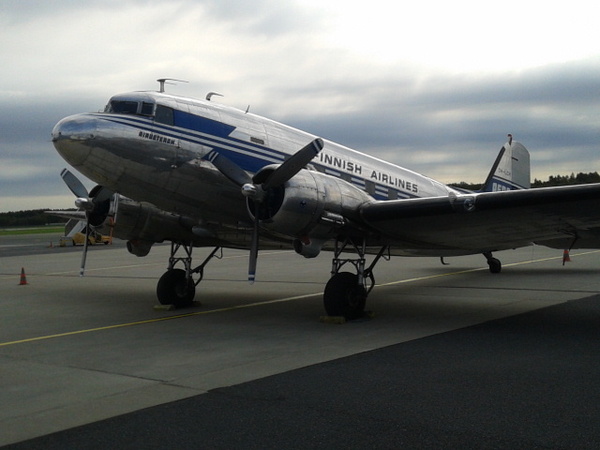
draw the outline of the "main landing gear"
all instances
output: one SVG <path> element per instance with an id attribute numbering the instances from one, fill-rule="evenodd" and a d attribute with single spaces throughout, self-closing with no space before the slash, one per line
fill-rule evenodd
<path id="1" fill-rule="evenodd" d="M 323 297 L 325 310 L 329 316 L 342 316 L 349 320 L 361 318 L 364 314 L 367 297 L 375 285 L 373 269 L 382 256 L 389 261 L 389 252 L 386 257 L 384 253 L 390 249 L 386 246 L 382 247 L 370 266 L 366 267 L 365 253 L 366 247 L 365 243 L 357 244 L 350 240 L 340 241 L 336 240 L 334 257 L 332 263 L 332 276 L 326 285 Z M 343 259 L 339 257 L 349 244 L 353 247 L 354 251 L 358 254 L 358 258 Z M 356 274 L 349 272 L 340 272 L 343 266 L 349 263 L 354 266 Z"/>
<path id="2" fill-rule="evenodd" d="M 222 249 L 217 246 L 199 266 L 192 268 L 192 245 L 183 244 L 172 242 L 168 270 L 160 278 L 157 285 L 157 296 L 160 303 L 164 305 L 173 305 L 176 307 L 186 307 L 192 305 L 195 294 L 195 288 L 203 278 L 204 268 L 213 257 L 222 258 L 222 253 L 217 257 L 217 252 Z M 183 269 L 174 267 L 180 262 L 184 265 Z M 183 250 L 184 256 L 178 256 L 176 255 Z M 195 274 L 198 279 L 193 279 Z"/>

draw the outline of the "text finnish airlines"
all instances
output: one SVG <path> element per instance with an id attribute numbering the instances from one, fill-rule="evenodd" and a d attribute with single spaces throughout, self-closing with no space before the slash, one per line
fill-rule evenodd
<path id="1" fill-rule="evenodd" d="M 411 192 L 418 193 L 418 185 L 416 184 L 386 173 L 375 170 L 371 170 L 370 179 L 381 183 L 402 189 Z M 359 175 L 363 175 L 363 167 L 355 162 L 346 160 L 342 158 L 333 156 L 324 152 L 319 155 L 320 162 L 327 165 Z"/>

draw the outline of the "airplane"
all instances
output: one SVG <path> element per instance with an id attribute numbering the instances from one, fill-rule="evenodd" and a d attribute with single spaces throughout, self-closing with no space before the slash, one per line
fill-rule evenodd
<path id="1" fill-rule="evenodd" d="M 126 240 L 128 252 L 143 258 L 155 243 L 171 241 L 168 269 L 156 284 L 159 303 L 182 307 L 191 305 L 207 264 L 226 248 L 249 250 L 248 280 L 254 283 L 259 249 L 291 249 L 305 258 L 315 258 L 323 250 L 332 252 L 331 277 L 324 288 L 323 301 L 326 314 L 351 319 L 364 316 L 367 296 L 375 286 L 374 268 L 380 260 L 398 256 L 454 256 L 483 254 L 492 273 L 501 273 L 501 263 L 492 253 L 535 244 L 561 249 L 600 248 L 600 184 L 530 189 L 530 152 L 510 135 L 492 166 L 481 192 L 472 192 L 446 185 L 426 176 L 275 121 L 212 101 L 213 91 L 203 100 L 168 94 L 163 87 L 169 79 L 162 78 L 159 91 L 137 91 L 111 96 L 103 112 L 74 114 L 59 121 L 51 132 L 53 146 L 72 167 L 99 185 L 90 191 L 66 168 L 60 175 L 76 197 L 79 217 L 100 230 L 112 228 L 112 236 Z M 195 267 L 192 262 L 193 247 L 213 247 L 203 262 Z M 83 253 L 80 275 L 84 274 L 87 245 Z"/>

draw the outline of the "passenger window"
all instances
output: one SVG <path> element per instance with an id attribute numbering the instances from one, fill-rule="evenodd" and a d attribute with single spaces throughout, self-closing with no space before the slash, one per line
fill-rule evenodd
<path id="1" fill-rule="evenodd" d="M 144 102 L 142 104 L 141 114 L 144 115 L 149 116 L 153 115 L 154 105 L 155 104 Z"/>
<path id="2" fill-rule="evenodd" d="M 158 104 L 156 108 L 155 119 L 156 122 L 168 125 L 174 125 L 173 110 L 172 108 L 166 107 Z"/>

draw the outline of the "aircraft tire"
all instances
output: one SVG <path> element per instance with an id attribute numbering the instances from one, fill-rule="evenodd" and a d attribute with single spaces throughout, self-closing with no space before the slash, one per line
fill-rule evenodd
<path id="1" fill-rule="evenodd" d="M 181 269 L 172 269 L 164 273 L 159 280 L 157 286 L 157 296 L 160 303 L 164 305 L 173 305 L 177 307 L 184 307 L 192 305 L 193 299 L 195 295 L 195 285 L 192 279 L 186 277 L 186 272 Z"/>
<path id="2" fill-rule="evenodd" d="M 490 258 L 488 261 L 489 269 L 491 273 L 499 273 L 501 272 L 502 266 L 501 261 L 496 258 Z"/>
<path id="3" fill-rule="evenodd" d="M 325 310 L 329 316 L 342 316 L 350 320 L 358 318 L 363 316 L 366 303 L 367 294 L 365 288 L 358 284 L 358 275 L 347 272 L 342 272 L 334 275 L 328 282 L 325 288 L 323 297 Z"/>

